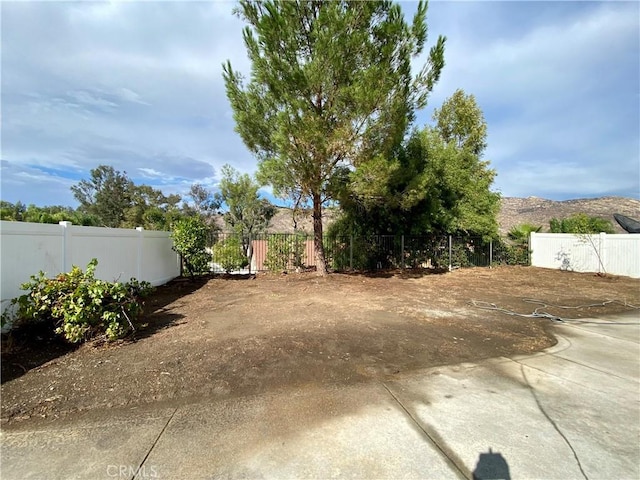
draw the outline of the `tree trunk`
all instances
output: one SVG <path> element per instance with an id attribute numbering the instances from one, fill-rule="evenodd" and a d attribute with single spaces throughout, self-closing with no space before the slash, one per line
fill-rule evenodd
<path id="1" fill-rule="evenodd" d="M 313 217 L 314 239 L 314 253 L 316 266 L 318 275 L 325 276 L 327 273 L 326 261 L 325 256 L 323 241 L 322 207 L 321 199 L 319 194 L 315 194 L 313 197 Z"/>

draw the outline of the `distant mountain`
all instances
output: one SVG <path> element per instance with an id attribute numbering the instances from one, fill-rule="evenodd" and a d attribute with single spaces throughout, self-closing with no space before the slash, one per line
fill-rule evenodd
<path id="1" fill-rule="evenodd" d="M 514 226 L 523 223 L 529 223 L 542 226 L 542 231 L 549 231 L 549 221 L 553 218 L 564 218 L 577 213 L 583 213 L 588 215 L 605 219 L 610 221 L 617 233 L 626 233 L 613 218 L 613 213 L 620 213 L 634 219 L 640 219 L 640 200 L 622 197 L 607 197 L 556 201 L 535 197 L 520 198 L 512 197 L 502 197 L 501 202 L 501 208 L 498 219 L 500 232 L 504 234 Z"/>
<path id="2" fill-rule="evenodd" d="M 501 208 L 498 218 L 500 234 L 506 234 L 513 226 L 523 223 L 529 223 L 542 226 L 542 231 L 549 231 L 549 221 L 553 218 L 564 218 L 577 213 L 582 213 L 611 221 L 617 233 L 626 233 L 613 218 L 613 213 L 619 213 L 640 221 L 640 200 L 621 197 L 605 197 L 589 199 L 580 199 L 561 201 L 556 201 L 535 197 L 520 198 L 514 197 L 502 197 L 501 202 Z M 270 233 L 295 233 L 292 209 L 279 207 L 276 214 L 272 220 L 269 229 Z M 298 232 L 313 233 L 311 212 L 307 210 L 298 212 L 295 217 Z M 332 222 L 338 213 L 337 209 L 325 209 L 323 216 L 323 223 L 325 230 Z M 221 217 L 217 219 L 218 225 L 223 228 L 224 224 Z"/>
<path id="3" fill-rule="evenodd" d="M 294 227 L 294 217 L 296 227 L 298 232 L 313 233 L 313 227 L 312 214 L 311 210 L 301 210 L 296 213 L 295 218 L 291 209 L 278 207 L 277 212 L 270 224 L 269 231 L 275 233 L 293 233 L 297 230 Z M 327 228 L 333 221 L 338 213 L 338 209 L 331 208 L 323 210 L 323 226 L 325 233 Z"/>

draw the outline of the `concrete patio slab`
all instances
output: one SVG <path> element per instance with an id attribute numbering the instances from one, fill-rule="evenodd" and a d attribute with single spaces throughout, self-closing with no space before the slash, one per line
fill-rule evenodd
<path id="1" fill-rule="evenodd" d="M 155 409 L 154 411 L 142 413 L 137 411 L 115 413 L 108 419 L 73 422 L 60 426 L 54 424 L 43 429 L 20 431 L 4 431 L 0 433 L 1 455 L 0 471 L 2 479 L 31 479 L 35 480 L 70 479 L 132 478 L 143 462 L 149 450 L 161 433 L 172 413 L 176 409 Z"/>
<path id="2" fill-rule="evenodd" d="M 280 395 L 260 396 L 180 409 L 147 460 L 165 478 L 443 478 L 463 478 L 447 458 L 441 454 L 380 384 L 372 383 L 347 388 L 311 389 L 300 393 L 284 392 Z"/>

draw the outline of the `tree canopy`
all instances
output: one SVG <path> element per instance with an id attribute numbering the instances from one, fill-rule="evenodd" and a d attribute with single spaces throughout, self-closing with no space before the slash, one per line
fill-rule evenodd
<path id="1" fill-rule="evenodd" d="M 379 155 L 360 165 L 348 175 L 348 187 L 344 189 L 341 204 L 344 214 L 334 228 L 334 233 L 384 233 L 421 235 L 439 233 L 456 233 L 493 237 L 497 236 L 497 215 L 499 207 L 499 195 L 489 190 L 496 174 L 482 158 L 486 144 L 486 123 L 474 97 L 459 90 L 434 113 L 435 125 L 414 131 L 390 157 Z"/>
<path id="2" fill-rule="evenodd" d="M 241 174 L 228 164 L 221 169 L 222 176 L 219 186 L 220 191 L 216 195 L 216 199 L 220 204 L 225 206 L 227 211 L 223 215 L 224 221 L 229 228 L 244 239 L 248 239 L 254 235 L 264 232 L 267 228 L 271 219 L 276 213 L 275 207 L 267 200 L 260 198 L 258 192 L 260 185 L 247 174 Z"/>
<path id="3" fill-rule="evenodd" d="M 579 213 L 563 219 L 553 218 L 550 221 L 550 232 L 553 233 L 591 234 L 595 234 L 603 232 L 611 234 L 616 233 L 610 221 L 597 217 L 589 216 L 583 213 Z"/>
<path id="4" fill-rule="evenodd" d="M 89 180 L 82 180 L 71 188 L 75 198 L 80 204 L 80 210 L 99 219 L 103 226 L 112 227 L 119 227 L 125 218 L 125 211 L 131 203 L 134 183 L 127 177 L 126 172 L 117 171 L 112 166 L 101 165 L 91 171 Z"/>
<path id="5" fill-rule="evenodd" d="M 132 228 L 141 226 L 147 229 L 158 230 L 170 230 L 173 223 L 181 217 L 199 215 L 205 207 L 199 204 L 192 206 L 184 204 L 180 207 L 181 196 L 176 194 L 165 195 L 163 192 L 148 185 L 136 185 L 125 172 L 121 172 L 108 165 L 100 165 L 96 168 L 91 170 L 89 179 L 84 179 L 71 187 L 74 197 L 79 201 L 78 213 L 90 217 L 93 225 L 120 228 Z M 191 187 L 190 193 L 197 192 L 205 188 L 196 184 Z"/>
<path id="6" fill-rule="evenodd" d="M 70 207 L 57 205 L 53 206 L 38 206 L 31 204 L 27 206 L 19 201 L 14 204 L 6 201 L 0 201 L 0 219 L 10 221 L 19 221 L 37 223 L 42 223 L 57 224 L 62 221 L 69 221 L 76 225 L 91 226 L 95 226 L 99 224 L 99 220 L 95 217 L 76 210 Z"/>
<path id="7" fill-rule="evenodd" d="M 426 105 L 427 96 L 437 81 L 444 64 L 444 37 L 440 37 L 430 50 L 423 68 L 414 77 L 410 61 L 422 53 L 427 37 L 427 2 L 420 2 L 411 24 L 405 22 L 400 6 L 387 1 L 350 2 L 346 1 L 309 2 L 268 0 L 264 2 L 241 1 L 236 13 L 248 24 L 244 30 L 244 40 L 251 63 L 249 82 L 227 62 L 223 74 L 238 133 L 259 161 L 259 180 L 272 185 L 276 195 L 291 197 L 296 204 L 310 203 L 313 208 L 315 262 L 320 273 L 326 272 L 322 235 L 322 205 L 338 195 L 337 187 L 348 170 L 378 155 L 393 151 L 401 143 L 416 110 Z"/>

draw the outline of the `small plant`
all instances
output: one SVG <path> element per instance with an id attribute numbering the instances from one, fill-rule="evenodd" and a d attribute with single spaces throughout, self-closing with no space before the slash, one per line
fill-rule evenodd
<path id="1" fill-rule="evenodd" d="M 220 265 L 224 269 L 226 273 L 246 267 L 249 263 L 247 258 L 243 251 L 239 238 L 236 236 L 231 236 L 215 244 L 213 248 L 213 256 L 214 262 Z"/>
<path id="2" fill-rule="evenodd" d="M 183 219 L 176 222 L 172 233 L 172 237 L 174 244 L 173 249 L 180 254 L 185 266 L 186 273 L 193 277 L 198 274 L 206 273 L 210 270 L 209 266 L 210 256 L 206 250 L 209 233 L 210 229 L 201 218 L 196 216 Z"/>
<path id="3" fill-rule="evenodd" d="M 68 342 L 77 343 L 101 334 L 111 341 L 125 336 L 135 329 L 134 322 L 143 311 L 142 299 L 152 291 L 151 284 L 132 279 L 127 283 L 108 282 L 94 278 L 94 273 L 98 263 L 97 259 L 92 259 L 84 272 L 75 265 L 69 273 L 62 273 L 54 278 L 47 278 L 44 272 L 40 271 L 38 275 L 31 276 L 30 281 L 21 285 L 21 289 L 29 292 L 12 300 L 12 307 L 3 314 L 3 322 L 10 320 L 13 324 L 24 322 L 50 322 L 56 334 L 61 334 Z M 8 319 L 9 314 L 15 318 Z"/>

